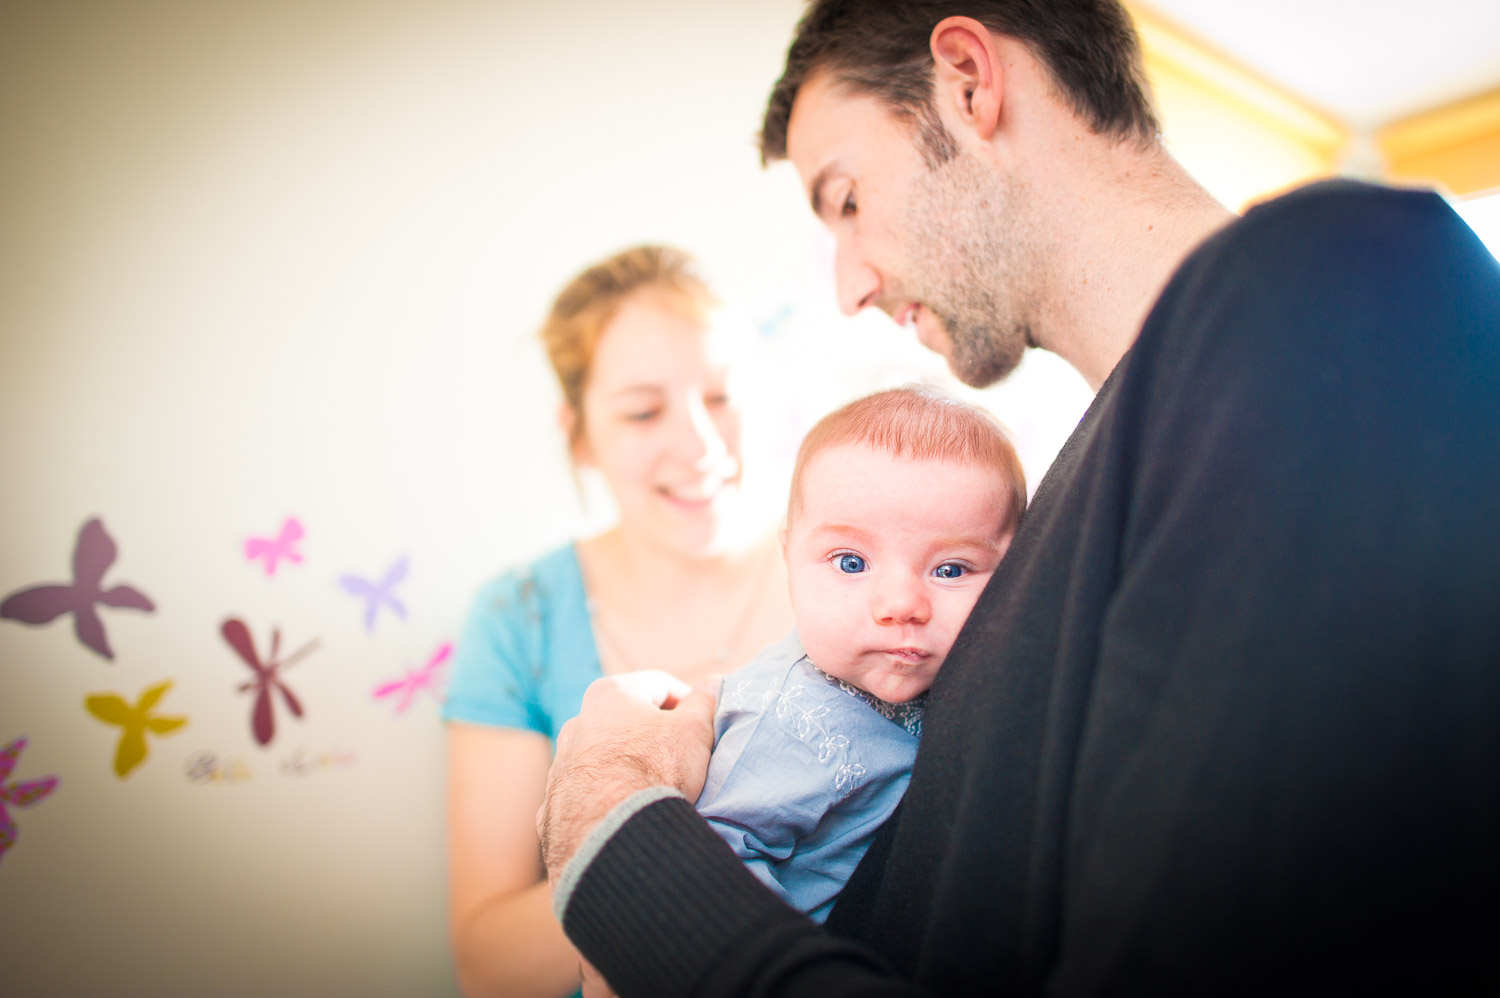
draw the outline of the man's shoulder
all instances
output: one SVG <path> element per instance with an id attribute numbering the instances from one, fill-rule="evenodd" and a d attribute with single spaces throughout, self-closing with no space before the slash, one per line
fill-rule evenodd
<path id="1" fill-rule="evenodd" d="M 1210 263 L 1217 267 L 1230 266 L 1259 250 L 1282 260 L 1303 259 L 1328 261 L 1351 256 L 1364 256 L 1377 246 L 1386 253 L 1414 250 L 1439 232 L 1450 236 L 1463 230 L 1452 224 L 1457 218 L 1444 200 L 1430 189 L 1392 187 L 1344 179 L 1317 181 L 1251 206 L 1244 215 L 1205 243 L 1194 256 L 1199 264 Z"/>
<path id="2" fill-rule="evenodd" d="M 1444 204 L 1443 199 L 1429 188 L 1399 187 L 1341 178 L 1311 182 L 1252 205 L 1245 213 L 1246 218 L 1288 213 L 1331 211 L 1367 211 L 1416 205 L 1437 207 Z"/>

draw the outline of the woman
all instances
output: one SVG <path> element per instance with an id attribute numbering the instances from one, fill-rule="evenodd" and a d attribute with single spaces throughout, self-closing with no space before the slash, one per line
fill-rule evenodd
<path id="1" fill-rule="evenodd" d="M 742 536 L 739 412 L 730 391 L 729 336 L 708 321 L 716 304 L 684 253 L 657 246 L 625 250 L 578 275 L 558 296 L 541 335 L 563 390 L 561 417 L 574 463 L 599 472 L 619 507 L 619 523 L 603 534 L 565 546 L 489 584 L 479 594 L 459 646 L 448 698 L 450 913 L 459 982 L 467 995 L 562 996 L 578 989 L 578 958 L 553 916 L 540 863 L 535 821 L 557 729 L 577 711 L 586 685 L 599 675 L 643 668 L 666 669 L 690 683 L 741 664 L 792 626 L 779 547 L 770 535 Z"/>

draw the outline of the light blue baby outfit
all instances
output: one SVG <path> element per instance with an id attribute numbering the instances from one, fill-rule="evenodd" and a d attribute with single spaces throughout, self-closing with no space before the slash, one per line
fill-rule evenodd
<path id="1" fill-rule="evenodd" d="M 874 835 L 904 795 L 920 736 L 923 699 L 894 705 L 819 671 L 807 657 L 795 631 L 722 680 L 715 720 L 715 745 L 697 808 L 755 875 L 790 904 L 822 923 Z"/>
<path id="2" fill-rule="evenodd" d="M 574 546 L 569 543 L 486 584 L 476 597 L 457 645 L 442 716 L 446 720 L 536 731 L 553 739 L 563 723 L 577 714 L 585 688 L 602 673 L 588 613 L 588 602 Z"/>

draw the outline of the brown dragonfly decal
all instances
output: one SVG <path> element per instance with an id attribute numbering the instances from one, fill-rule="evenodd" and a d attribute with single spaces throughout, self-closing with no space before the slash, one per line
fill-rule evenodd
<path id="1" fill-rule="evenodd" d="M 300 718 L 304 712 L 302 704 L 282 679 L 281 673 L 316 648 L 318 643 L 316 638 L 284 659 L 280 658 L 280 631 L 273 628 L 269 654 L 264 660 L 258 655 L 248 628 L 244 622 L 231 617 L 222 624 L 221 631 L 226 641 L 255 673 L 254 678 L 239 686 L 240 692 L 254 692 L 255 698 L 251 719 L 251 728 L 256 741 L 263 746 L 269 744 L 275 733 L 273 709 L 273 692 L 279 694 L 293 715 Z"/>

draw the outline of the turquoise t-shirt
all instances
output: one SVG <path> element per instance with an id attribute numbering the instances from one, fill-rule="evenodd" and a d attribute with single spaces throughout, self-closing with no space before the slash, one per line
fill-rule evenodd
<path id="1" fill-rule="evenodd" d="M 586 687 L 602 674 L 575 547 L 570 543 L 484 585 L 476 596 L 457 646 L 442 715 L 444 720 L 537 731 L 553 739 L 563 723 L 577 714 Z"/>

